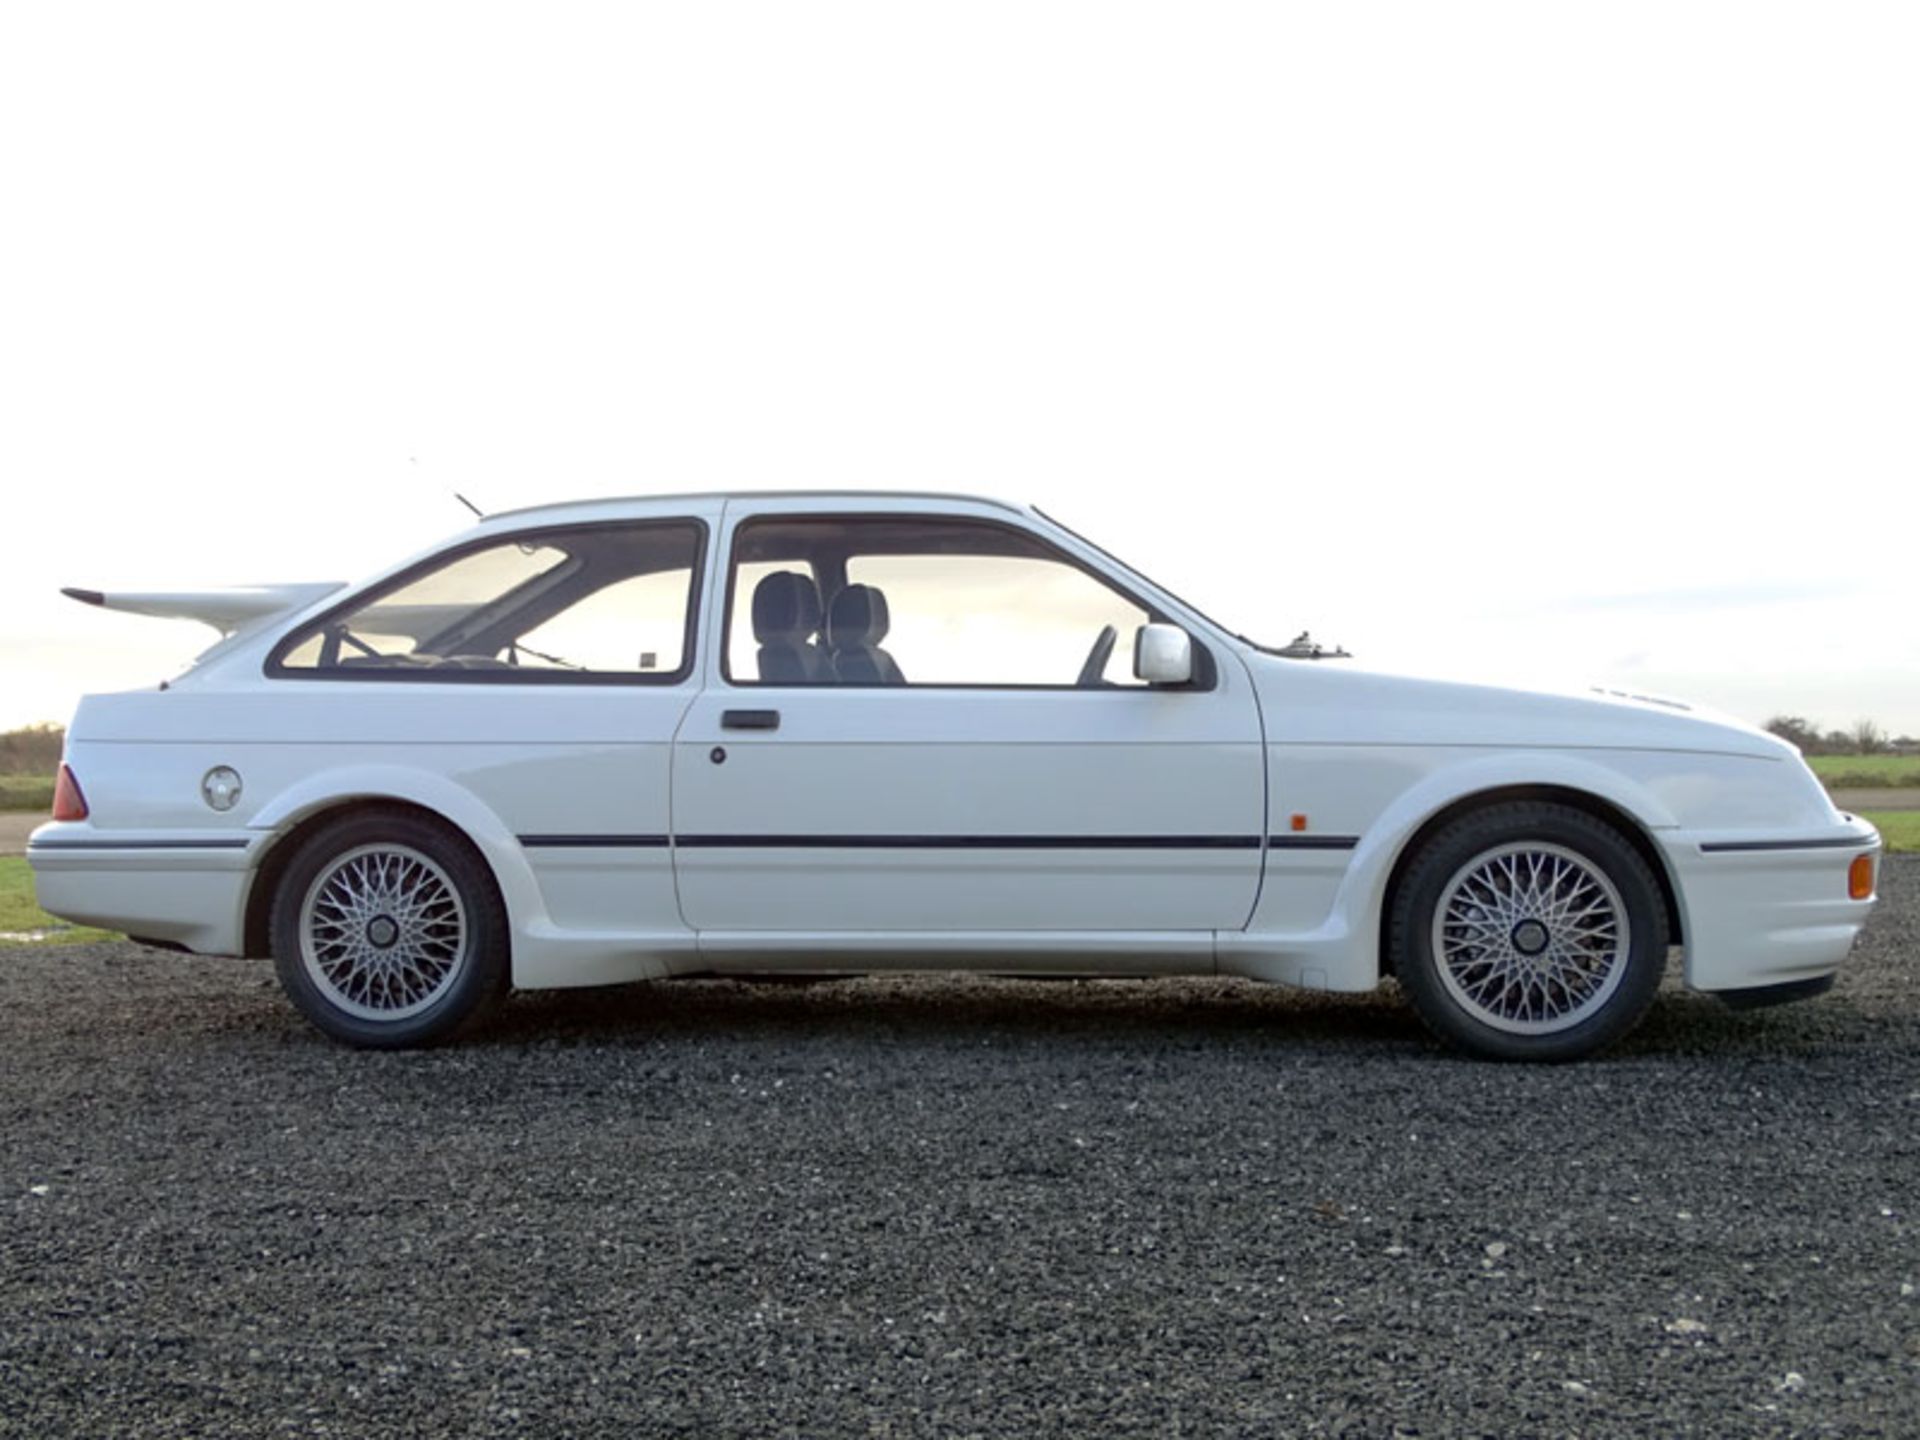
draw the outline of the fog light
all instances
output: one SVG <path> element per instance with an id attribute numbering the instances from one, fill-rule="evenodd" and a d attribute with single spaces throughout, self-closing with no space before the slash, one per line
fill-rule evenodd
<path id="1" fill-rule="evenodd" d="M 1864 854 L 1855 858 L 1850 865 L 1848 881 L 1849 897 L 1855 900 L 1865 900 L 1872 897 L 1874 884 L 1873 856 Z"/>

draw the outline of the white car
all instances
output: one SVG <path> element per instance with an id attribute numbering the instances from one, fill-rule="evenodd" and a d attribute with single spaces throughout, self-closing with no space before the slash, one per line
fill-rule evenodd
<path id="1" fill-rule="evenodd" d="M 672 495 L 504 513 L 368 582 L 171 594 L 68 592 L 97 605 L 206 620 L 229 632 L 185 674 L 154 691 L 86 697 L 70 728 L 54 818 L 29 841 L 41 904 L 59 916 L 202 953 L 272 956 L 289 997 L 321 1031 L 359 1046 L 419 1045 L 476 1021 L 508 991 L 684 977 L 967 969 L 1010 975 L 1231 975 L 1331 991 L 1368 991 L 1393 975 L 1434 1032 L 1484 1056 L 1562 1060 L 1614 1042 L 1641 1018 L 1677 945 L 1689 986 L 1747 1005 L 1801 998 L 1827 989 L 1872 906 L 1880 841 L 1872 825 L 1839 812 L 1792 747 L 1745 725 L 1637 696 L 1535 694 L 1370 673 L 1304 645 L 1278 653 L 1235 635 L 1039 511 L 956 495 L 790 494 Z"/>

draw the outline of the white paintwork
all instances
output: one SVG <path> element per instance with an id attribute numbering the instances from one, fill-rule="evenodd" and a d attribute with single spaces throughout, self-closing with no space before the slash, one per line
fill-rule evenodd
<path id="1" fill-rule="evenodd" d="M 1392 870 L 1420 829 L 1446 807 L 1513 786 L 1551 786 L 1603 800 L 1649 839 L 1681 909 L 1689 984 L 1724 991 L 1818 977 L 1838 967 L 1872 904 L 1845 898 L 1848 862 L 1880 845 L 1872 826 L 1839 814 L 1791 747 L 1740 723 L 1630 696 L 1538 694 L 1380 675 L 1346 662 L 1285 659 L 1241 641 L 1034 512 L 985 500 L 936 495 L 786 494 L 579 502 L 488 518 L 459 541 L 567 522 L 694 517 L 710 529 L 693 673 L 679 685 L 394 684 L 266 677 L 262 662 L 278 638 L 337 596 L 333 587 L 260 587 L 244 602 L 207 593 L 115 597 L 119 607 L 226 622 L 234 632 L 165 690 L 87 697 L 70 727 L 67 756 L 93 809 L 87 822 L 41 826 L 28 847 L 44 906 L 59 915 L 215 953 L 239 951 L 260 865 L 298 823 L 343 804 L 395 800 L 430 810 L 469 835 L 496 876 L 511 923 L 514 983 L 532 989 L 731 969 L 864 970 L 966 966 L 1006 972 L 1225 973 L 1351 992 L 1379 983 L 1379 934 Z M 732 528 L 752 516 L 817 512 L 976 516 L 1025 527 L 1146 599 L 1204 646 L 1218 673 L 1212 690 L 1035 690 L 730 686 L 720 668 L 726 561 Z M 1058 842 L 1080 836 L 1352 837 L 1352 848 L 1081 849 Z M 922 836 L 903 849 L 647 844 L 669 836 Z M 201 800 L 201 776 L 223 764 L 245 778 L 239 805 L 220 815 Z M 1052 837 L 1044 848 L 931 848 L 927 836 Z M 777 731 L 726 729 L 728 709 L 778 709 Z M 631 846 L 527 845 L 526 836 L 634 836 Z M 1822 841 L 1827 848 L 1709 852 L 1703 845 Z M 149 849 L 181 842 L 239 842 L 223 849 Z"/>
<path id="2" fill-rule="evenodd" d="M 187 619 L 203 622 L 228 635 L 259 621 L 301 609 L 344 588 L 341 582 L 310 583 L 233 587 L 193 591 L 147 592 L 67 592 L 76 598 L 103 608 L 161 618 Z"/>

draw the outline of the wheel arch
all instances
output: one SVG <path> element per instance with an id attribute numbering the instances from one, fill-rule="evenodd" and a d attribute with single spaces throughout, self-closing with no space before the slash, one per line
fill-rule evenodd
<path id="1" fill-rule="evenodd" d="M 386 795 L 347 796 L 313 810 L 275 835 L 251 873 L 243 916 L 243 955 L 247 958 L 267 958 L 271 955 L 270 929 L 273 904 L 285 874 L 310 836 L 329 824 L 347 816 L 376 811 L 413 816 L 444 827 L 475 853 L 505 907 L 506 900 L 495 865 L 485 852 L 457 823 L 427 805 Z"/>
<path id="2" fill-rule="evenodd" d="M 253 866 L 243 910 L 243 951 L 247 957 L 265 957 L 270 951 L 268 931 L 274 892 L 303 842 L 320 826 L 348 814 L 376 808 L 414 814 L 448 828 L 477 853 L 505 909 L 510 943 L 546 914 L 536 879 L 509 827 L 477 796 L 446 779 L 393 767 L 368 767 L 362 770 L 315 776 L 296 789 L 278 797 L 252 819 L 251 828 L 272 835 Z"/>
<path id="3" fill-rule="evenodd" d="M 1624 807 L 1595 793 L 1574 786 L 1549 783 L 1524 783 L 1498 786 L 1459 796 L 1430 815 L 1407 835 L 1398 848 L 1381 894 L 1376 940 L 1379 972 L 1383 977 L 1394 973 L 1385 916 L 1390 915 L 1402 880 L 1414 857 L 1433 835 L 1464 816 L 1507 802 L 1551 802 L 1585 813 L 1618 833 L 1643 859 L 1656 880 L 1669 945 L 1683 944 L 1682 910 L 1677 887 L 1663 853 L 1644 824 Z"/>

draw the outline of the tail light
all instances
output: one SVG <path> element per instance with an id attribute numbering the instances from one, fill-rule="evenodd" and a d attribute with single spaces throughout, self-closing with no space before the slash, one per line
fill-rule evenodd
<path id="1" fill-rule="evenodd" d="M 56 821 L 78 821 L 88 818 L 89 810 L 79 783 L 68 766 L 63 763 L 59 769 L 53 801 L 52 818 Z"/>

